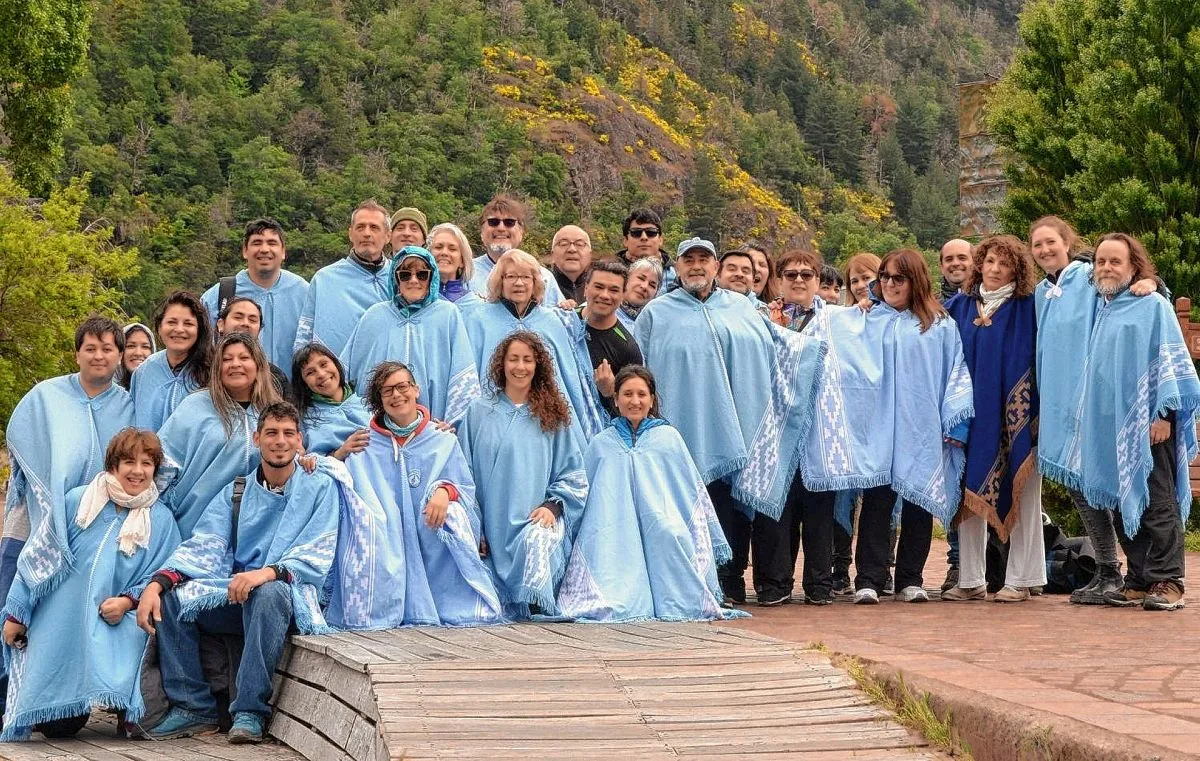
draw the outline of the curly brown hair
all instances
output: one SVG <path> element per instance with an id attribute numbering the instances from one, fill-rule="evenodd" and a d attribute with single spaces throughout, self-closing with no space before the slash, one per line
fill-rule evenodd
<path id="1" fill-rule="evenodd" d="M 1014 270 L 1015 289 L 1012 298 L 1023 298 L 1032 295 L 1037 283 L 1036 270 L 1032 255 L 1027 245 L 1017 237 L 1010 235 L 998 235 L 985 238 L 972 250 L 973 270 L 968 279 L 964 291 L 970 292 L 982 283 L 982 271 L 983 263 L 990 252 L 1004 258 Z"/>
<path id="2" fill-rule="evenodd" d="M 530 413 L 539 423 L 542 430 L 547 433 L 552 433 L 569 426 L 571 418 L 571 410 L 556 383 L 554 361 L 540 336 L 530 331 L 516 331 L 501 341 L 492 355 L 488 369 L 488 377 L 496 389 L 503 391 L 506 387 L 505 360 L 509 347 L 514 343 L 519 342 L 529 347 L 534 356 L 535 370 L 528 401 Z"/>

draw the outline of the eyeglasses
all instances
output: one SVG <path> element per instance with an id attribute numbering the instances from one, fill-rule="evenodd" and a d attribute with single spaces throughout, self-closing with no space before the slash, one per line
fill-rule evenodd
<path id="1" fill-rule="evenodd" d="M 417 387 L 414 383 L 406 382 L 401 382 L 393 385 L 381 387 L 381 397 L 389 397 L 404 394 Z"/>
<path id="2" fill-rule="evenodd" d="M 561 239 L 554 244 L 555 248 L 567 249 L 573 247 L 582 249 L 589 246 L 589 241 L 581 239 L 577 240 L 569 240 Z"/>
<path id="3" fill-rule="evenodd" d="M 533 282 L 533 277 L 529 275 L 505 274 L 502 279 L 503 281 L 512 283 L 523 282 Z"/>
<path id="4" fill-rule="evenodd" d="M 486 220 L 486 222 L 489 227 L 496 228 L 503 224 L 504 227 L 509 228 L 513 228 L 519 224 L 519 220 L 512 218 L 501 218 L 491 217 Z"/>
<path id="5" fill-rule="evenodd" d="M 811 270 L 787 270 L 782 273 L 782 277 L 789 282 L 794 281 L 798 279 L 807 282 L 811 281 L 816 277 L 816 273 Z"/>
<path id="6" fill-rule="evenodd" d="M 909 281 L 909 277 L 906 275 L 898 273 L 894 274 L 885 272 L 880 272 L 877 277 L 881 283 L 891 282 L 896 285 L 901 286 Z"/>
<path id="7" fill-rule="evenodd" d="M 396 272 L 397 279 L 401 282 L 408 282 L 414 278 L 421 283 L 427 282 L 430 278 L 431 274 L 429 270 L 400 270 Z"/>
<path id="8" fill-rule="evenodd" d="M 630 228 L 628 235 L 630 237 L 651 239 L 659 237 L 662 231 L 657 228 Z"/>

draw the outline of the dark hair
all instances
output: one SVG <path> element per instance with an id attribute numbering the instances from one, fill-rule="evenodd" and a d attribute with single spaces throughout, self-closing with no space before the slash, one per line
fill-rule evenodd
<path id="1" fill-rule="evenodd" d="M 226 320 L 233 306 L 239 303 L 248 302 L 254 304 L 258 311 L 260 320 L 260 325 L 262 325 L 264 316 L 262 308 L 258 303 L 251 298 L 244 296 L 236 296 L 230 299 L 220 311 L 217 317 L 220 320 Z"/>
<path id="2" fill-rule="evenodd" d="M 587 274 L 586 282 L 590 282 L 593 276 L 597 271 L 620 276 L 623 284 L 628 284 L 629 268 L 623 263 L 618 260 L 612 259 L 607 259 L 593 262 Z"/>
<path id="3" fill-rule="evenodd" d="M 386 381 L 392 374 L 402 371 L 408 374 L 411 381 L 416 385 L 416 379 L 410 368 L 402 362 L 387 360 L 377 365 L 373 371 L 368 384 L 365 401 L 373 419 L 386 414 L 382 396 L 382 389 Z"/>
<path id="4" fill-rule="evenodd" d="M 491 216 L 506 213 L 517 219 L 523 228 L 529 230 L 530 210 L 527 204 L 515 196 L 507 193 L 500 193 L 493 197 L 484 207 L 481 212 L 480 219 L 481 226 Z"/>
<path id="5" fill-rule="evenodd" d="M 634 223 L 645 224 L 651 224 L 657 227 L 661 233 L 662 225 L 662 221 L 660 216 L 652 210 L 647 208 L 640 208 L 632 210 L 622 223 L 622 237 L 628 237 L 630 228 Z"/>
<path id="6" fill-rule="evenodd" d="M 260 432 L 262 431 L 268 418 L 272 418 L 278 420 L 289 420 L 295 423 L 298 430 L 301 424 L 301 418 L 296 406 L 287 401 L 277 401 L 269 404 L 259 412 L 259 417 L 256 430 Z"/>
<path id="7" fill-rule="evenodd" d="M 641 365 L 626 365 L 617 374 L 614 380 L 614 399 L 619 396 L 621 387 L 632 378 L 640 378 L 646 383 L 653 400 L 648 414 L 649 418 L 662 418 L 654 374 L 647 368 Z"/>
<path id="8" fill-rule="evenodd" d="M 242 240 L 242 247 L 244 250 L 252 237 L 263 233 L 267 231 L 274 231 L 278 236 L 281 244 L 285 244 L 284 231 L 279 222 L 274 219 L 269 217 L 254 219 L 246 225 Z"/>
<path id="9" fill-rule="evenodd" d="M 548 434 L 569 426 L 571 411 L 569 405 L 556 385 L 554 361 L 540 336 L 530 331 L 516 331 L 501 341 L 490 359 L 488 370 L 488 377 L 496 389 L 503 390 L 507 381 L 504 369 L 505 357 L 510 346 L 517 341 L 527 345 L 533 353 L 535 361 L 535 370 L 528 401 L 531 415 L 538 421 L 542 430 Z"/>
<path id="10" fill-rule="evenodd" d="M 337 369 L 340 385 L 346 385 L 345 371 L 339 359 L 332 351 L 322 344 L 315 342 L 311 342 L 298 349 L 293 356 L 290 386 L 290 400 L 295 406 L 302 421 L 307 418 L 313 406 L 313 393 L 302 377 L 304 366 L 316 355 L 324 356 L 332 362 Z"/>
<path id="11" fill-rule="evenodd" d="M 895 261 L 898 273 L 906 276 L 911 284 L 910 301 L 910 309 L 919 319 L 922 334 L 938 319 L 947 316 L 947 312 L 933 295 L 931 282 L 927 266 L 923 257 L 918 251 L 911 249 L 897 249 L 888 253 L 882 258 L 879 270 L 881 274 L 890 261 Z"/>
<path id="12" fill-rule="evenodd" d="M 93 314 L 81 323 L 77 328 L 75 334 L 75 347 L 76 353 L 80 350 L 87 336 L 92 336 L 103 342 L 104 336 L 111 333 L 116 347 L 120 352 L 124 352 L 125 340 L 125 334 L 120 324 L 109 318 Z"/>
<path id="13" fill-rule="evenodd" d="M 256 375 L 250 396 L 250 401 L 256 410 L 263 410 L 272 404 L 281 400 L 273 380 L 270 365 L 260 344 L 254 337 L 244 332 L 235 332 L 223 336 L 217 344 L 213 353 L 213 367 L 216 376 L 209 385 L 208 392 L 215 408 L 224 425 L 227 435 L 231 435 L 235 419 L 244 414 L 244 410 L 229 394 L 221 380 L 220 373 L 225 350 L 232 345 L 242 345 L 250 355 L 256 367 Z"/>
<path id="14" fill-rule="evenodd" d="M 1101 243 L 1108 241 L 1116 241 L 1124 243 L 1129 251 L 1130 263 L 1133 269 L 1131 283 L 1143 279 L 1153 279 L 1157 277 L 1157 272 L 1148 253 L 1141 242 L 1136 238 L 1125 233 L 1115 232 L 1102 235 L 1097 241 L 1097 251 Z"/>
<path id="15" fill-rule="evenodd" d="M 197 334 L 196 341 L 188 352 L 185 362 L 187 370 L 193 381 L 200 388 L 208 385 L 212 352 L 212 330 L 208 310 L 199 298 L 187 291 L 177 290 L 169 295 L 157 308 L 153 317 L 153 324 L 155 331 L 160 333 L 163 320 L 169 307 L 179 305 L 190 310 L 197 322 Z"/>
<path id="16" fill-rule="evenodd" d="M 841 273 L 833 266 L 826 264 L 822 264 L 819 271 L 819 284 L 822 286 L 835 284 L 840 288 L 843 284 L 843 279 Z"/>
<path id="17" fill-rule="evenodd" d="M 752 272 L 756 272 L 757 266 L 752 255 L 749 250 L 737 249 L 723 252 L 718 258 L 719 266 L 723 266 L 726 259 L 733 257 L 742 257 L 748 259 Z"/>
<path id="18" fill-rule="evenodd" d="M 1006 259 L 1014 271 L 1015 290 L 1012 298 L 1022 298 L 1032 295 L 1036 287 L 1037 279 L 1034 261 L 1028 247 L 1023 241 L 1013 235 L 998 235 L 987 237 L 974 247 L 972 254 L 973 260 L 973 270 L 967 280 L 964 290 L 969 293 L 982 283 L 982 269 L 983 263 L 989 253 L 995 253 Z"/>
<path id="19" fill-rule="evenodd" d="M 124 356 L 124 352 L 128 346 L 129 336 L 134 332 L 141 332 L 146 334 L 153 354 L 155 345 L 153 336 L 145 326 L 136 323 L 132 323 L 122 328 L 123 337 L 122 358 L 117 370 L 114 381 L 123 388 L 129 390 L 131 384 L 132 374 L 126 369 Z"/>
<path id="20" fill-rule="evenodd" d="M 164 459 L 164 456 L 160 441 L 153 431 L 127 427 L 118 432 L 109 442 L 105 452 L 104 461 L 104 469 L 108 472 L 115 472 L 122 459 L 133 458 L 138 452 L 143 452 L 150 456 L 154 464 L 154 471 L 156 475 Z"/>

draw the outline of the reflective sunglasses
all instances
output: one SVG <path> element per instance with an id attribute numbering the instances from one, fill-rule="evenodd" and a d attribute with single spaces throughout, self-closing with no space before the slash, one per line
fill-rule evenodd
<path id="1" fill-rule="evenodd" d="M 790 282 L 798 279 L 808 283 L 816 277 L 816 273 L 811 270 L 803 270 L 799 271 L 795 270 L 787 270 L 782 273 L 782 278 Z"/>
<path id="2" fill-rule="evenodd" d="M 504 227 L 512 229 L 520 222 L 514 218 L 503 218 L 491 217 L 486 220 L 487 226 L 494 228 L 499 227 L 502 223 Z"/>
<path id="3" fill-rule="evenodd" d="M 654 228 L 631 228 L 628 233 L 629 237 L 650 239 L 659 237 L 661 234 L 661 230 Z"/>
<path id="4" fill-rule="evenodd" d="M 414 278 L 418 281 L 424 283 L 430 279 L 431 273 L 429 270 L 420 270 L 416 271 L 408 270 L 398 270 L 396 274 L 399 281 L 404 282 L 408 282 Z"/>

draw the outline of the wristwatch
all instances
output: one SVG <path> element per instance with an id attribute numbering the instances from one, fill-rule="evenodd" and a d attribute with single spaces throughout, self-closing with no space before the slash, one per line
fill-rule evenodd
<path id="1" fill-rule="evenodd" d="M 289 581 L 290 575 L 286 567 L 281 564 L 273 564 L 268 566 L 270 568 L 274 571 L 276 580 L 281 581 Z"/>

